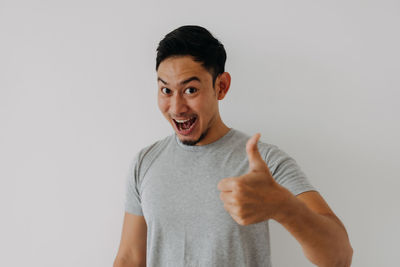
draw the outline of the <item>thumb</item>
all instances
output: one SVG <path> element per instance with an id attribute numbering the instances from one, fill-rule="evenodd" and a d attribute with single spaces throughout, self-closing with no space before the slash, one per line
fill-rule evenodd
<path id="1" fill-rule="evenodd" d="M 247 142 L 246 147 L 246 151 L 248 156 L 249 162 L 249 167 L 250 171 L 264 171 L 266 163 L 265 163 L 258 150 L 257 143 L 261 135 L 260 133 L 257 133 L 251 137 Z"/>

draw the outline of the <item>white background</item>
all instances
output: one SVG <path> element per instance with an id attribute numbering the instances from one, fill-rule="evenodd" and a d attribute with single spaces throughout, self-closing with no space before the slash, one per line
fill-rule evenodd
<path id="1" fill-rule="evenodd" d="M 227 125 L 251 134 L 262 132 L 261 141 L 275 144 L 295 158 L 298 163 L 346 226 L 354 249 L 353 266 L 397 266 L 399 244 L 399 162 L 400 136 L 399 119 L 400 5 L 398 1 L 249 1 L 140 1 L 1 1 L 0 6 L 0 227 L 0 266 L 75 267 L 94 267 L 111 266 L 117 252 L 122 228 L 124 184 L 129 162 L 138 150 L 172 133 L 172 129 L 158 110 L 156 98 L 155 48 L 166 33 L 182 25 L 194 24 L 206 27 L 224 44 L 228 55 L 226 69 L 232 76 L 231 88 L 226 98 L 220 102 L 221 115 Z M 276 222 L 271 222 L 273 266 L 311 266 L 295 239 Z"/>

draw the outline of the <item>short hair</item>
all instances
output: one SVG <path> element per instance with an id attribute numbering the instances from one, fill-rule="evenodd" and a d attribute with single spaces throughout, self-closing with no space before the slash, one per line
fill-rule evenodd
<path id="1" fill-rule="evenodd" d="M 212 75 L 213 81 L 213 87 L 214 87 L 217 76 L 225 71 L 226 53 L 224 46 L 206 29 L 200 26 L 194 25 L 185 25 L 174 30 L 169 33 L 160 41 L 157 49 L 156 66 L 156 72 L 161 62 L 167 58 L 173 56 L 181 56 L 188 55 L 193 56 L 195 61 L 201 62 L 203 67 Z"/>

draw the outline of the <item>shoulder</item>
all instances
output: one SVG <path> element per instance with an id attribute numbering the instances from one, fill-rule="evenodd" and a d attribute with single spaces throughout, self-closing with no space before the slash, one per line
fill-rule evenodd
<path id="1" fill-rule="evenodd" d="M 292 159 L 285 151 L 281 149 L 278 145 L 263 141 L 261 139 L 263 139 L 263 134 L 257 144 L 257 146 L 261 155 L 267 164 L 271 167 L 273 167 L 285 160 Z M 239 141 L 239 142 L 243 142 L 245 145 L 247 142 L 251 137 L 250 135 L 241 131 L 237 130 L 236 129 L 235 134 L 235 135 Z"/>
<path id="2" fill-rule="evenodd" d="M 173 141 L 174 135 L 169 135 L 162 139 L 156 141 L 142 148 L 137 152 L 136 153 L 135 157 L 138 163 L 140 163 L 140 164 L 144 162 L 153 160 L 157 155 L 159 155 L 162 150 L 172 141 Z"/>
<path id="3" fill-rule="evenodd" d="M 261 137 L 257 144 L 260 153 L 264 158 L 265 159 L 270 161 L 275 159 L 285 153 L 285 152 L 280 149 L 277 145 L 269 143 L 269 142 L 262 141 L 260 140 L 264 138 L 262 134 Z M 236 141 L 238 141 L 246 143 L 251 137 L 252 136 L 244 132 L 235 129 L 235 133 Z"/>
<path id="4" fill-rule="evenodd" d="M 131 161 L 130 165 L 132 169 L 135 168 L 137 172 L 138 171 L 144 167 L 148 167 L 164 149 L 172 140 L 173 142 L 174 135 L 169 135 L 162 139 L 155 141 L 152 143 L 148 145 L 143 147 L 138 151 L 136 151 L 131 159 Z"/>
<path id="5" fill-rule="evenodd" d="M 130 160 L 128 175 L 128 183 L 131 185 L 136 184 L 134 185 L 140 187 L 144 177 L 147 171 L 150 167 L 156 158 L 168 144 L 171 140 L 171 135 L 156 141 L 142 148 L 138 151 L 134 153 Z"/>
<path id="6" fill-rule="evenodd" d="M 271 165 L 275 165 L 275 164 L 283 159 L 290 157 L 288 154 L 277 145 L 260 141 L 258 145 L 260 150 L 261 155 L 263 155 L 266 162 L 270 163 Z"/>

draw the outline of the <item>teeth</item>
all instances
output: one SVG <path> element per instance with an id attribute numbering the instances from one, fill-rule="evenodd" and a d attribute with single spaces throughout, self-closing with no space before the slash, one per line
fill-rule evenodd
<path id="1" fill-rule="evenodd" d="M 183 123 L 188 121 L 192 119 L 191 117 L 190 119 L 184 120 L 180 120 L 174 119 L 175 121 L 179 123 Z"/>

